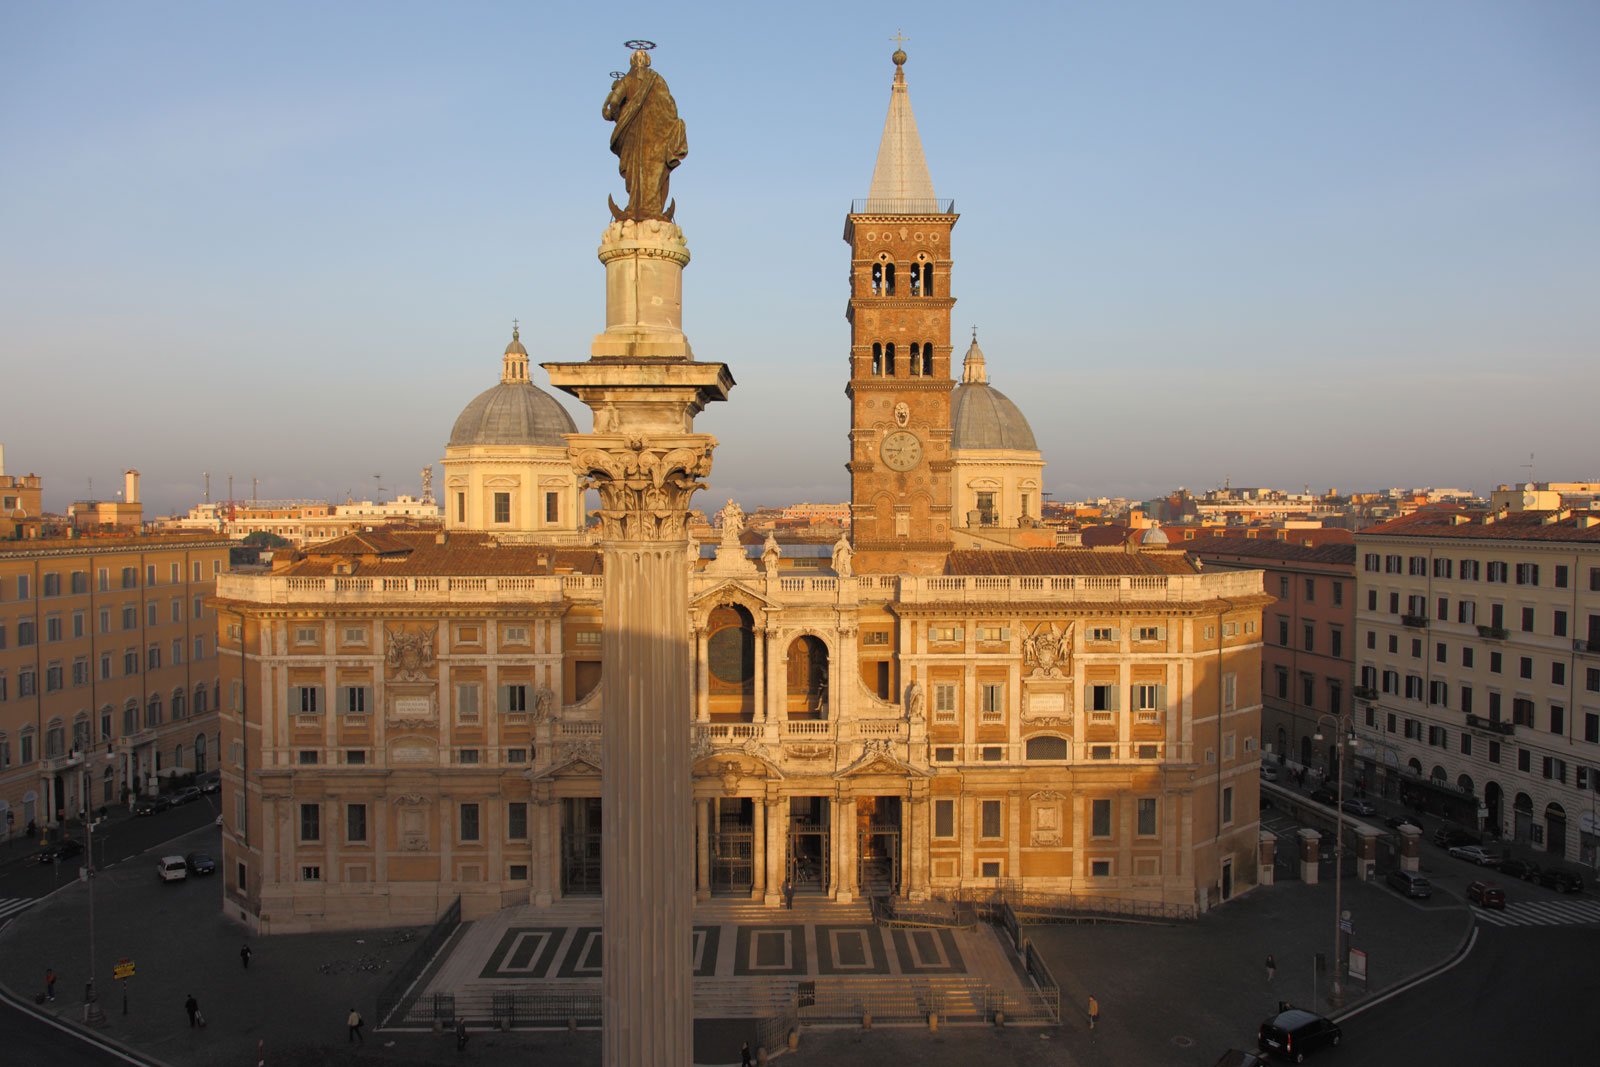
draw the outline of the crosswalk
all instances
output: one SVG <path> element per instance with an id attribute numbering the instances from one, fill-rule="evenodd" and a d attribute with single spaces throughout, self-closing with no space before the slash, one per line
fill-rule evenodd
<path id="1" fill-rule="evenodd" d="M 1560 899 L 1556 900 L 1524 901 L 1511 903 L 1503 910 L 1490 910 L 1475 906 L 1473 909 L 1479 921 L 1501 926 L 1569 925 L 1600 922 L 1600 901 L 1585 899 Z"/>
<path id="2" fill-rule="evenodd" d="M 9 920 L 35 903 L 37 898 L 0 898 L 0 926 L 5 925 Z"/>

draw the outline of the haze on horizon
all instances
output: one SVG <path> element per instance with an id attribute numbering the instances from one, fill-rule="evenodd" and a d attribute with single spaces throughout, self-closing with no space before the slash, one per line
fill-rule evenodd
<path id="1" fill-rule="evenodd" d="M 1202 7 L 1175 2 L 1137 5 L 926 4 L 875 23 L 857 5 L 819 3 L 797 19 L 781 8 L 709 3 L 663 17 L 657 4 L 556 11 L 511 3 L 222 6 L 197 3 L 8 5 L 0 11 L 0 340 L 6 473 L 43 475 L 49 509 L 117 489 L 122 468 L 140 468 L 147 515 L 184 510 L 234 475 L 234 496 L 333 498 L 419 490 L 419 468 L 440 461 L 456 413 L 496 380 L 514 316 L 534 362 L 583 358 L 604 321 L 603 269 L 593 255 L 620 183 L 599 108 L 630 37 L 648 37 L 689 128 L 689 155 L 671 187 L 694 258 L 685 275 L 685 328 L 699 358 L 729 363 L 738 387 L 697 421 L 721 441 L 704 509 L 731 495 L 747 506 L 848 497 L 844 213 L 867 189 L 890 92 L 892 35 L 903 29 L 912 102 L 937 193 L 955 199 L 956 361 L 976 324 L 992 381 L 1031 419 L 1056 499 L 1242 485 L 1355 489 L 1431 485 L 1479 489 L 1526 477 L 1529 452 L 1539 479 L 1600 478 L 1592 429 L 1600 382 L 1599 8 L 1585 2 L 1292 5 L 1234 0 Z"/>

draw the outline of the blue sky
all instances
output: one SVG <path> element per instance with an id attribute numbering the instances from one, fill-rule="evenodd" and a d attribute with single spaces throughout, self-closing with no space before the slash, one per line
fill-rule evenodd
<path id="1" fill-rule="evenodd" d="M 1594 426 L 1600 387 L 1600 8 L 1591 2 L 919 3 L 879 17 L 863 4 L 403 4 L 13 3 L 0 6 L 0 430 L 9 472 L 45 475 L 48 507 L 113 488 L 124 466 L 143 470 L 147 514 L 187 507 L 210 470 L 214 497 L 259 478 L 262 497 L 370 495 L 375 471 L 389 490 L 417 491 L 422 464 L 439 461 L 456 412 L 494 382 L 513 316 L 535 361 L 582 359 L 603 323 L 603 270 L 594 257 L 609 195 L 624 196 L 599 109 L 628 38 L 648 37 L 688 125 L 690 153 L 672 185 L 694 258 L 685 275 L 685 328 L 700 359 L 728 362 L 739 386 L 697 422 L 722 440 L 704 507 L 732 494 L 746 505 L 846 497 L 846 209 L 867 190 L 890 91 L 892 35 L 905 32 L 911 94 L 936 190 L 963 214 L 954 236 L 957 339 L 977 324 L 993 384 L 1023 407 L 1047 457 L 1046 485 L 1061 499 L 1246 483 L 1297 487 L 1488 486 L 1522 477 L 1531 451 L 1539 478 L 1600 477 Z"/>

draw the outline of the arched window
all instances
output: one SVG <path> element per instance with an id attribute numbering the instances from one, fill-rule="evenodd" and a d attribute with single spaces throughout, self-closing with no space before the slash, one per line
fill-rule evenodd
<path id="1" fill-rule="evenodd" d="M 146 728 L 152 728 L 161 725 L 163 708 L 161 699 L 159 695 L 152 695 L 149 700 L 146 711 Z"/>
<path id="2" fill-rule="evenodd" d="M 930 297 L 934 295 L 933 263 L 929 262 L 923 265 L 923 281 L 922 285 L 923 295 Z"/>
<path id="3" fill-rule="evenodd" d="M 896 362 L 895 345 L 891 342 L 885 346 L 885 374 L 892 377 L 896 375 Z"/>
<path id="4" fill-rule="evenodd" d="M 922 345 L 922 375 L 931 377 L 933 373 L 933 343 L 927 342 Z"/>
<path id="5" fill-rule="evenodd" d="M 877 296 L 882 295 L 883 283 L 883 265 L 880 263 L 873 263 L 871 270 L 871 289 L 872 295 Z"/>
<path id="6" fill-rule="evenodd" d="M 922 277 L 920 265 L 913 263 L 911 269 L 909 288 L 909 295 L 916 297 L 921 295 L 921 281 Z"/>
<path id="7" fill-rule="evenodd" d="M 194 693 L 194 714 L 201 715 L 205 714 L 208 709 L 207 691 L 203 683 L 196 686 Z"/>
<path id="8" fill-rule="evenodd" d="M 91 733 L 89 713 L 85 710 L 80 710 L 75 717 L 73 728 L 73 742 L 72 746 L 75 751 L 82 752 L 88 748 L 91 741 Z"/>
<path id="9" fill-rule="evenodd" d="M 1028 739 L 1026 743 L 1026 760 L 1064 760 L 1068 758 L 1068 744 L 1065 738 L 1054 736 L 1036 736 Z"/>
<path id="10" fill-rule="evenodd" d="M 889 263 L 884 266 L 884 295 L 889 296 L 895 295 L 895 267 L 893 263 Z"/>
<path id="11" fill-rule="evenodd" d="M 183 761 L 184 746 L 180 742 L 174 746 L 173 768 L 184 769 L 185 765 Z"/>
<path id="12" fill-rule="evenodd" d="M 186 709 L 186 697 L 183 689 L 175 689 L 171 696 L 172 716 L 176 720 L 184 717 Z"/>
<path id="13" fill-rule="evenodd" d="M 883 372 L 883 347 L 881 343 L 874 343 L 872 353 L 871 373 L 875 376 L 880 376 Z"/>
<path id="14" fill-rule="evenodd" d="M 787 717 L 792 720 L 823 720 L 829 717 L 828 683 L 829 655 L 826 645 L 816 636 L 803 635 L 794 640 L 789 647 L 787 657 Z"/>
<path id="15" fill-rule="evenodd" d="M 123 733 L 125 737 L 139 732 L 139 706 L 136 698 L 130 698 L 124 708 L 123 717 Z"/>
<path id="16" fill-rule="evenodd" d="M 910 371 L 913 376 L 921 376 L 922 370 L 921 347 L 919 343 L 913 342 L 911 346 L 910 355 Z"/>
<path id="17" fill-rule="evenodd" d="M 206 735 L 202 732 L 196 735 L 194 741 L 194 758 L 195 764 L 194 769 L 196 773 L 203 773 L 206 769 L 208 752 Z"/>

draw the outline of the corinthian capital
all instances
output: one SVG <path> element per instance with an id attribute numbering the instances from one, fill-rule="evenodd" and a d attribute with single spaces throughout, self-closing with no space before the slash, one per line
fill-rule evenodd
<path id="1" fill-rule="evenodd" d="M 648 436 L 593 434 L 569 436 L 569 457 L 575 472 L 601 496 L 602 538 L 615 541 L 677 541 L 686 537 L 686 515 L 692 493 L 706 486 L 698 479 L 710 473 L 715 438 L 704 434 L 660 434 Z"/>

